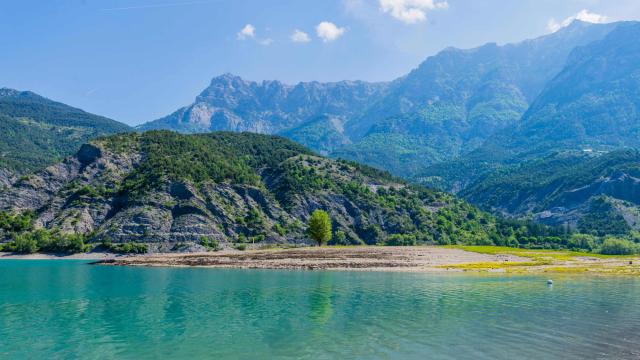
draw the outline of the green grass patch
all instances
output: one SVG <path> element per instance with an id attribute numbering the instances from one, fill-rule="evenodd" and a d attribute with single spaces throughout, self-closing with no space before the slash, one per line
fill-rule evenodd
<path id="1" fill-rule="evenodd" d="M 466 251 L 492 255 L 511 255 L 532 258 L 541 258 L 545 257 L 560 261 L 573 261 L 577 257 L 587 257 L 604 259 L 609 258 L 631 258 L 638 257 L 638 255 L 609 255 L 587 252 L 580 252 L 565 250 L 531 249 L 514 248 L 498 246 L 477 246 L 455 245 L 445 246 L 447 248 L 458 249 Z"/>

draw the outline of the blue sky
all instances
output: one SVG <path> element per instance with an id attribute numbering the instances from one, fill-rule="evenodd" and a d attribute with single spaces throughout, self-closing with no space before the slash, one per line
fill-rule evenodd
<path id="1" fill-rule="evenodd" d="M 190 103 L 215 75 L 230 72 L 252 80 L 277 79 L 289 83 L 312 80 L 335 81 L 344 79 L 389 80 L 405 74 L 429 56 L 448 46 L 467 48 L 489 42 L 506 43 L 544 35 L 577 16 L 595 22 L 640 19 L 640 0 L 292 0 L 0 0 L 0 86 L 33 91 L 50 98 L 134 125 L 160 117 Z"/>

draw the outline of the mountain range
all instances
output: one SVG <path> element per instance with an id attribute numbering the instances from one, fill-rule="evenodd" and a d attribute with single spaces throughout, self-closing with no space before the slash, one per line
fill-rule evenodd
<path id="1" fill-rule="evenodd" d="M 345 135 L 343 127 L 346 122 L 358 115 L 358 111 L 369 106 L 386 92 L 389 85 L 385 83 L 370 83 L 359 81 L 345 81 L 333 83 L 307 82 L 292 86 L 276 81 L 265 81 L 261 82 L 247 81 L 230 73 L 212 79 L 210 86 L 200 94 L 192 105 L 180 109 L 166 117 L 139 126 L 138 130 L 168 129 L 184 133 L 193 133 L 222 130 L 231 131 L 249 131 L 257 133 L 275 134 L 283 132 L 322 153 L 326 153 L 337 144 L 350 143 L 349 137 Z"/>
<path id="2" fill-rule="evenodd" d="M 380 204 L 336 205 L 333 201 L 353 190 L 336 185 L 345 180 L 384 183 L 386 188 L 409 187 L 381 172 L 371 178 L 372 169 L 351 163 L 333 161 L 316 154 L 368 164 L 415 183 L 456 194 L 472 204 L 503 217 L 521 219 L 597 235 L 622 234 L 640 229 L 640 199 L 637 195 L 639 134 L 640 22 L 593 24 L 578 21 L 552 34 L 514 44 L 490 44 L 467 50 L 449 48 L 427 59 L 407 75 L 389 82 L 344 81 L 331 83 L 305 82 L 293 86 L 276 81 L 251 82 L 229 73 L 215 78 L 193 103 L 165 117 L 136 127 L 139 134 L 105 137 L 100 136 L 134 131 L 126 125 L 61 104 L 29 92 L 0 89 L 0 125 L 7 136 L 0 137 L 0 186 L 7 210 L 35 210 L 42 225 L 106 235 L 106 229 L 152 241 L 145 233 L 194 240 L 199 234 L 193 224 L 228 224 L 224 231 L 204 235 L 237 240 L 240 233 L 251 236 L 234 217 L 246 216 L 241 212 L 220 214 L 209 207 L 224 189 L 201 188 L 201 179 L 241 187 L 259 187 L 277 215 L 263 213 L 267 226 L 260 234 L 278 242 L 286 239 L 275 230 L 278 217 L 304 219 L 317 204 L 332 210 L 352 243 L 372 242 L 363 227 L 376 226 L 376 234 L 400 234 L 387 226 L 390 216 L 400 222 L 418 224 L 414 213 L 406 214 L 406 203 L 395 209 L 408 216 L 402 220 L 394 213 L 371 215 Z M 298 193 L 271 187 L 276 173 L 303 182 L 308 170 L 314 174 L 314 185 L 330 186 L 328 198 L 307 198 L 304 192 L 328 189 L 295 185 Z M 158 206 L 158 199 L 167 199 L 167 204 L 182 200 L 167 187 L 175 180 L 190 189 L 190 210 L 167 205 L 154 219 L 144 217 L 142 212 Z M 282 142 L 281 137 L 235 137 L 220 130 L 280 135 L 312 150 Z M 104 200 L 96 209 L 71 207 L 77 199 L 86 201 L 83 191 Z M 259 147 L 265 142 L 277 162 L 261 168 L 255 161 L 267 161 Z M 341 206 L 370 214 L 368 221 L 335 209 Z M 220 178 L 229 164 L 215 157 L 230 156 L 233 178 Z M 332 169 L 331 182 L 323 180 L 316 162 Z M 185 228 L 161 230 L 161 218 L 172 224 L 188 223 Z M 211 136 L 199 135 L 191 137 L 156 131 L 160 128 L 186 134 L 214 132 Z M 80 153 L 49 169 L 42 169 L 74 153 L 84 143 Z M 282 165 L 298 161 L 294 175 L 283 170 Z M 293 198 L 307 210 L 285 208 Z M 282 159 L 281 152 L 295 152 L 296 161 Z M 103 154 L 88 162 L 84 157 L 87 151 Z M 332 172 L 341 166 L 354 167 L 348 174 Z M 77 184 L 89 187 L 74 196 Z M 186 178 L 170 178 L 177 173 L 191 174 Z M 193 174 L 184 164 L 195 167 L 201 173 Z M 242 211 L 254 211 L 253 202 Z M 195 216 L 182 218 L 181 210 Z M 251 146 L 248 150 L 235 149 L 239 146 Z M 426 235 L 406 230 L 418 237 Z"/>
<path id="3" fill-rule="evenodd" d="M 197 130 L 245 130 L 281 134 L 324 154 L 365 163 L 422 184 L 457 193 L 473 203 L 506 216 L 533 218 L 546 223 L 565 224 L 577 229 L 581 218 L 602 212 L 603 207 L 591 206 L 595 192 L 559 210 L 548 207 L 558 203 L 544 191 L 518 205 L 512 205 L 532 189 L 522 188 L 518 197 L 487 201 L 484 191 L 492 191 L 494 200 L 508 182 L 544 164 L 555 168 L 549 157 L 570 158 L 582 166 L 596 166 L 597 160 L 588 161 L 577 153 L 597 158 L 605 152 L 623 148 L 638 148 L 640 125 L 638 117 L 640 46 L 636 39 L 640 36 L 640 25 L 635 22 L 597 24 L 575 21 L 568 26 L 554 33 L 534 39 L 506 45 L 489 44 L 469 50 L 449 48 L 427 59 L 407 75 L 387 83 L 344 82 L 331 84 L 307 83 L 289 86 L 276 82 L 247 82 L 227 74 L 218 78 L 189 106 L 180 110 L 179 114 L 145 124 L 139 129 L 166 128 L 182 132 L 194 131 L 193 124 L 207 124 Z M 600 195 L 612 196 L 611 201 L 631 201 L 632 208 L 639 204 L 636 199 L 620 199 L 606 192 Z M 533 171 L 541 185 L 552 175 Z M 635 221 L 628 215 L 634 211 L 623 211 L 629 229 L 634 227 Z M 599 161 L 622 160 L 614 154 Z M 593 187 L 604 180 L 590 177 Z M 561 175 L 569 178 L 577 174 L 570 171 Z M 503 182 L 496 182 L 496 177 L 508 175 Z M 269 125 L 278 113 L 277 126 Z M 288 89 L 296 89 L 297 97 L 285 96 L 294 92 Z M 322 96 L 317 96 L 318 88 L 325 89 Z M 296 103 L 288 98 L 307 100 Z"/>
<path id="4" fill-rule="evenodd" d="M 212 79 L 210 86 L 197 97 L 194 103 L 166 117 L 140 126 L 138 130 L 167 129 L 187 133 L 220 130 L 281 134 L 303 144 L 320 153 L 358 161 L 388 170 L 395 174 L 411 178 L 431 164 L 456 158 L 481 146 L 487 139 L 501 130 L 516 124 L 545 87 L 563 68 L 570 54 L 575 48 L 603 38 L 619 24 L 591 24 L 577 21 L 558 32 L 535 39 L 501 46 L 490 44 L 468 50 L 449 48 L 427 59 L 407 75 L 387 83 L 344 82 L 332 83 L 300 83 L 294 86 L 275 81 L 251 82 L 229 74 Z"/>

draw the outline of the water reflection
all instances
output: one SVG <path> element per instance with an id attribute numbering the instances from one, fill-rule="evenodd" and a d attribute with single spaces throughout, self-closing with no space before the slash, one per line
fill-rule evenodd
<path id="1" fill-rule="evenodd" d="M 4 262 L 0 266 L 0 358 L 244 358 L 372 358 L 423 359 L 427 353 L 436 358 L 466 359 L 557 358 L 567 359 L 598 358 L 640 358 L 640 279 L 626 277 L 606 278 L 571 277 L 555 279 L 552 292 L 541 277 L 524 277 L 342 272 L 307 272 L 99 267 L 67 262 Z"/>
<path id="2" fill-rule="evenodd" d="M 309 290 L 309 316 L 310 320 L 319 325 L 327 323 L 331 317 L 332 313 L 332 295 L 333 291 L 332 286 L 332 273 L 324 272 L 313 278 L 313 284 Z"/>

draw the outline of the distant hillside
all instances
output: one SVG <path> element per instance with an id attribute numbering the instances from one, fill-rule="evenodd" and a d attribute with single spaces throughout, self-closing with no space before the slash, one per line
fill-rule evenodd
<path id="1" fill-rule="evenodd" d="M 36 223 L 49 229 L 58 229 L 64 232 L 86 234 L 93 241 L 150 243 L 153 249 L 166 251 L 197 247 L 213 240 L 225 246 L 248 242 L 287 243 L 306 243 L 305 223 L 314 209 L 325 209 L 333 221 L 335 243 L 352 244 L 367 243 L 411 244 L 415 242 L 489 244 L 503 238 L 502 229 L 494 218 L 447 194 L 409 185 L 389 175 L 365 166 L 320 157 L 284 138 L 246 133 L 215 133 L 185 136 L 163 130 L 103 137 L 83 146 L 77 155 L 34 175 L 22 179 L 0 194 L 1 209 L 17 213 L 35 211 Z"/>
<path id="2" fill-rule="evenodd" d="M 460 195 L 469 201 L 485 209 L 511 217 L 522 218 L 531 218 L 539 222 L 551 225 L 567 225 L 584 233 L 607 234 L 618 234 L 640 229 L 640 152 L 636 150 L 620 150 L 605 154 L 574 152 L 558 153 L 498 171 L 461 191 Z"/>
<path id="3" fill-rule="evenodd" d="M 392 83 L 385 97 L 366 110 L 362 116 L 345 124 L 346 132 L 351 135 L 352 144 L 334 152 L 334 156 L 352 159 L 383 168 L 399 175 L 412 178 L 422 172 L 432 164 L 449 161 L 469 153 L 481 146 L 485 141 L 501 131 L 508 132 L 521 121 L 522 116 L 550 80 L 562 70 L 568 56 L 575 47 L 588 44 L 603 37 L 614 28 L 616 24 L 596 25 L 577 21 L 555 33 L 519 43 L 503 45 L 489 44 L 474 49 L 462 50 L 453 48 L 447 49 L 429 58 L 405 77 Z"/>
<path id="4" fill-rule="evenodd" d="M 7 172 L 22 173 L 40 169 L 76 152 L 83 143 L 98 136 L 130 131 L 130 127 L 110 119 L 88 113 L 61 103 L 50 100 L 28 91 L 22 92 L 6 88 L 0 90 L 0 186 L 10 177 Z"/>
<path id="5" fill-rule="evenodd" d="M 344 132 L 342 119 L 325 115 L 320 115 L 305 122 L 296 127 L 280 132 L 279 135 L 283 136 L 326 155 L 350 143 L 349 139 Z"/>
<path id="6" fill-rule="evenodd" d="M 640 148 L 640 46 L 637 39 L 640 35 L 640 24 L 635 22 L 620 24 L 602 40 L 575 49 L 561 72 L 552 79 L 526 112 L 517 126 L 503 130 L 490 137 L 481 147 L 452 161 L 433 165 L 416 175 L 415 179 L 421 183 L 456 192 L 490 174 L 493 170 L 546 156 L 554 153 L 568 151 L 609 151 L 622 148 Z"/>
<path id="7" fill-rule="evenodd" d="M 601 40 L 575 49 L 563 69 L 546 87 L 529 108 L 516 129 L 505 131 L 489 141 L 487 145 L 503 151 L 507 157 L 516 159 L 531 158 L 560 150 L 580 150 L 584 149 L 607 150 L 623 147 L 640 147 L 640 63 L 640 23 L 623 23 Z"/>

